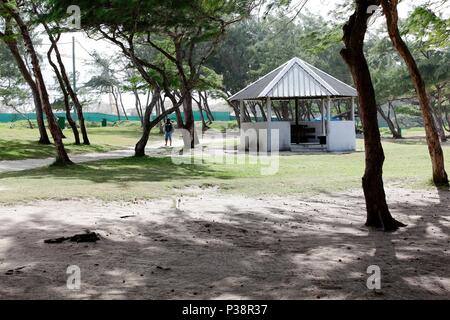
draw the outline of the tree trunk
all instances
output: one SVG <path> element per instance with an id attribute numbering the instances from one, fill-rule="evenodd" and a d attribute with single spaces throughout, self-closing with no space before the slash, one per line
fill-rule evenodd
<path id="1" fill-rule="evenodd" d="M 448 176 L 445 170 L 444 157 L 436 127 L 433 118 L 428 96 L 426 90 L 425 84 L 413 56 L 405 43 L 401 37 L 398 27 L 398 17 L 397 6 L 398 0 L 381 0 L 382 7 L 387 21 L 388 32 L 394 47 L 398 52 L 406 64 L 412 81 L 418 96 L 423 117 L 428 147 L 432 163 L 433 177 L 434 184 L 437 186 L 449 186 Z"/>
<path id="2" fill-rule="evenodd" d="M 283 120 L 285 121 L 289 121 L 289 116 L 290 118 L 289 111 L 289 102 L 287 101 L 282 101 L 280 102 L 281 106 L 281 115 Z"/>
<path id="3" fill-rule="evenodd" d="M 400 124 L 398 120 L 397 113 L 394 106 L 392 106 L 392 110 L 394 115 L 395 127 L 397 128 L 397 132 L 399 133 L 400 138 L 402 138 L 402 130 Z"/>
<path id="4" fill-rule="evenodd" d="M 261 113 L 263 120 L 263 121 L 267 121 L 267 117 L 263 107 L 261 103 L 258 103 Z"/>
<path id="5" fill-rule="evenodd" d="M 156 117 L 160 116 L 161 114 L 161 97 L 160 97 L 157 102 L 156 105 Z M 158 123 L 159 133 L 162 134 L 164 133 L 163 126 L 162 122 L 160 122 Z"/>
<path id="6" fill-rule="evenodd" d="M 116 109 L 118 120 L 119 122 L 121 119 L 120 111 L 119 109 L 118 102 L 118 98 L 115 92 L 114 87 L 111 87 L 111 92 L 113 96 L 114 101 Z"/>
<path id="7" fill-rule="evenodd" d="M 202 96 L 201 92 L 199 93 L 202 97 L 204 103 L 203 105 L 206 112 L 209 123 L 207 124 L 210 124 L 215 120 L 213 115 L 210 109 L 208 101 L 208 95 L 206 90 Z"/>
<path id="8" fill-rule="evenodd" d="M 60 70 L 62 79 L 69 95 L 74 105 L 77 115 L 80 126 L 80 130 L 83 138 L 83 145 L 90 145 L 90 141 L 88 135 L 86 127 L 85 122 L 82 106 L 78 98 L 78 96 L 74 90 L 67 75 L 66 69 L 61 57 L 57 44 L 55 42 L 55 52 Z M 53 42 L 51 38 L 50 41 Z"/>
<path id="9" fill-rule="evenodd" d="M 196 100 L 194 97 L 193 99 L 196 103 L 198 107 L 202 123 L 202 132 L 206 132 L 209 128 L 206 123 L 203 111 L 204 111 L 202 107 L 202 96 L 199 92 L 199 100 Z"/>
<path id="10" fill-rule="evenodd" d="M 447 139 L 444 127 L 444 123 L 440 113 L 438 110 L 433 110 L 432 113 L 433 118 L 438 135 L 440 139 L 440 141 L 445 142 L 447 141 Z"/>
<path id="11" fill-rule="evenodd" d="M 400 139 L 402 138 L 401 133 L 399 130 L 397 130 L 396 126 L 390 117 L 389 113 L 387 116 L 386 114 L 380 105 L 377 105 L 377 109 L 379 113 L 386 122 L 389 128 L 394 139 Z M 390 109 L 390 102 L 388 102 L 389 106 L 388 106 Z"/>
<path id="12" fill-rule="evenodd" d="M 52 44 L 48 52 L 47 51 L 47 56 L 49 63 L 53 69 L 60 87 L 63 94 L 64 104 L 66 115 L 66 117 L 71 128 L 73 132 L 75 143 L 75 145 L 80 145 L 80 139 L 78 130 L 75 121 L 73 120 L 70 112 L 69 95 L 66 89 L 60 72 L 58 68 L 54 62 L 53 61 L 51 55 L 55 47 L 55 43 L 53 41 Z"/>
<path id="13" fill-rule="evenodd" d="M 6 104 L 6 106 L 11 108 L 12 109 L 17 113 L 24 119 L 27 121 L 29 129 L 34 129 L 34 128 L 33 124 L 28 116 L 19 110 L 16 106 L 8 104 Z"/>
<path id="14" fill-rule="evenodd" d="M 29 86 L 32 92 L 35 108 L 36 114 L 36 118 L 40 135 L 39 144 L 47 145 L 51 144 L 49 137 L 46 130 L 42 108 L 42 104 L 40 100 L 39 93 L 37 86 L 34 80 L 21 56 L 15 40 L 12 35 L 5 38 L 3 38 L 16 62 L 17 65 L 22 75 Z"/>
<path id="15" fill-rule="evenodd" d="M 192 91 L 191 89 L 187 87 L 187 89 L 185 86 L 184 91 L 183 107 L 184 117 L 184 129 L 188 131 L 190 135 L 189 139 L 190 141 L 186 141 L 187 144 L 188 144 L 191 149 L 195 148 L 196 141 L 195 124 L 193 111 L 192 106 Z M 189 146 L 187 145 L 185 146 L 187 147 Z"/>
<path id="16" fill-rule="evenodd" d="M 47 121 L 49 126 L 49 129 L 54 141 L 57 153 L 56 158 L 56 164 L 61 165 L 67 165 L 72 163 L 67 154 L 62 139 L 61 132 L 57 123 L 55 120 L 54 115 L 49 100 L 48 94 L 40 67 L 39 59 L 32 42 L 27 26 L 16 11 L 12 7 L 7 7 L 9 12 L 16 22 L 20 30 L 27 51 L 30 56 L 38 90 L 41 103 L 42 103 L 42 107 L 47 117 Z"/>
<path id="17" fill-rule="evenodd" d="M 182 117 L 181 112 L 178 108 L 175 113 L 176 113 L 176 117 L 177 125 L 178 128 L 183 128 L 184 126 L 184 125 Z"/>
<path id="18" fill-rule="evenodd" d="M 153 95 L 151 102 L 146 107 L 144 115 L 144 122 L 143 133 L 141 138 L 138 142 L 135 147 L 135 157 L 141 157 L 145 156 L 145 148 L 149 138 L 151 130 L 154 127 L 166 117 L 166 116 L 179 109 L 179 104 L 174 103 L 173 107 L 169 109 L 164 111 L 152 121 L 150 121 L 153 109 L 157 102 L 160 96 L 160 89 L 156 89 Z"/>
<path id="19" fill-rule="evenodd" d="M 126 120 L 130 120 L 129 119 L 128 117 L 123 103 L 122 94 L 119 88 L 117 88 L 117 90 L 120 102 L 121 107 L 123 112 L 126 119 Z"/>
<path id="20" fill-rule="evenodd" d="M 254 102 L 250 102 L 250 110 L 253 116 L 254 121 L 257 122 L 258 122 L 257 112 L 256 109 L 255 104 Z"/>
<path id="21" fill-rule="evenodd" d="M 346 47 L 341 50 L 341 55 L 349 66 L 359 97 L 361 118 L 363 123 L 366 162 L 365 171 L 362 181 L 362 185 L 366 202 L 367 215 L 366 226 L 378 228 L 382 228 L 385 231 L 393 231 L 404 225 L 394 219 L 391 215 L 387 205 L 382 176 L 382 169 L 384 161 L 384 155 L 378 126 L 375 93 L 370 73 L 363 49 L 364 38 L 367 30 L 367 19 L 372 15 L 367 13 L 370 5 L 378 5 L 377 1 L 356 0 L 356 6 L 355 11 L 343 28 L 344 33 L 343 40 Z"/>
<path id="22" fill-rule="evenodd" d="M 72 87 L 72 85 L 68 77 L 65 66 L 62 60 L 58 45 L 57 44 L 59 40 L 61 35 L 60 33 L 56 33 L 56 39 L 49 27 L 47 23 L 42 22 L 54 50 L 60 70 L 59 71 L 60 76 L 61 80 L 57 80 L 64 86 L 74 105 L 80 125 L 80 129 L 83 137 L 83 145 L 90 145 L 90 143 L 86 129 L 84 116 L 81 103 L 79 101 L 78 96 Z M 38 14 L 37 8 L 33 5 L 34 13 Z M 59 28 L 59 25 L 56 26 Z"/>
<path id="23" fill-rule="evenodd" d="M 240 117 L 240 113 L 239 106 L 237 106 L 233 103 L 231 103 L 227 98 L 226 101 L 231 108 L 233 109 L 235 116 L 236 121 L 239 128 L 241 128 Z"/>
<path id="24" fill-rule="evenodd" d="M 143 127 L 143 131 L 142 135 L 140 139 L 137 143 L 135 147 L 135 156 L 137 157 L 141 157 L 145 156 L 145 148 L 147 144 L 152 127 L 151 116 L 153 109 L 155 105 L 159 99 L 160 94 L 160 90 L 156 89 L 153 93 L 153 95 L 150 104 L 147 105 L 145 110 L 144 117 Z"/>
<path id="25" fill-rule="evenodd" d="M 138 90 L 133 90 L 133 92 L 135 96 L 135 106 L 137 114 L 139 116 L 141 123 L 142 128 L 144 123 L 143 119 L 142 108 L 142 107 L 138 92 L 136 91 Z"/>
<path id="26" fill-rule="evenodd" d="M 166 97 L 162 98 L 161 96 L 160 101 L 160 115 L 166 111 L 165 108 L 165 101 Z M 163 120 L 159 122 L 159 127 L 161 135 L 163 132 L 164 134 L 164 125 L 165 119 L 161 119 Z"/>

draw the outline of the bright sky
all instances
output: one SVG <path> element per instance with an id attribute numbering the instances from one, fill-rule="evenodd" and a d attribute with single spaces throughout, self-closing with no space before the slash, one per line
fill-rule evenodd
<path id="1" fill-rule="evenodd" d="M 63 35 L 60 41 L 60 49 L 62 53 L 67 70 L 72 72 L 72 46 L 71 42 L 74 35 L 77 40 L 76 47 L 76 65 L 77 70 L 80 74 L 80 84 L 86 82 L 92 75 L 88 72 L 93 68 L 87 65 L 92 59 L 88 52 L 96 51 L 106 57 L 113 55 L 119 49 L 105 41 L 95 41 L 88 38 L 82 33 L 68 34 Z M 321 15 L 326 19 L 333 19 L 329 15 L 337 5 L 341 4 L 350 0 L 309 0 L 303 10 L 308 10 L 312 13 Z M 399 6 L 399 15 L 404 18 L 408 16 L 413 7 L 425 2 L 425 0 L 403 0 Z M 450 1 L 446 1 L 443 6 L 441 12 L 446 17 L 450 17 Z M 294 0 L 291 6 L 292 10 L 293 15 L 305 0 Z M 49 84 L 53 84 L 53 76 L 50 68 L 46 66 L 46 80 Z M 134 109 L 134 100 L 129 97 L 125 97 L 125 103 L 129 109 Z M 43 54 L 48 50 L 48 40 L 44 37 L 43 45 L 40 49 Z M 103 103 L 109 103 L 109 99 L 107 95 L 102 96 Z M 383 17 L 380 17 L 375 23 L 380 25 L 384 22 Z"/>
<path id="2" fill-rule="evenodd" d="M 350 0 L 308 0 L 305 8 L 313 13 L 322 15 L 323 16 L 328 16 L 331 11 L 338 5 L 348 2 Z M 399 12 L 399 16 L 403 18 L 407 17 L 409 12 L 411 11 L 414 6 L 418 6 L 426 2 L 426 0 L 404 0 L 400 2 L 398 10 Z M 446 17 L 450 17 L 450 1 L 445 1 L 442 6 L 440 12 Z M 292 7 L 304 2 L 304 0 L 294 0 Z"/>

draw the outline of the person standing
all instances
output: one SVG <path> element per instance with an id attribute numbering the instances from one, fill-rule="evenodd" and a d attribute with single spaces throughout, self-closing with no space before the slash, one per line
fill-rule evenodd
<path id="1" fill-rule="evenodd" d="M 165 140 L 165 147 L 169 141 L 171 147 L 172 145 L 172 134 L 174 130 L 174 128 L 170 119 L 167 119 L 165 125 L 164 124 Z"/>

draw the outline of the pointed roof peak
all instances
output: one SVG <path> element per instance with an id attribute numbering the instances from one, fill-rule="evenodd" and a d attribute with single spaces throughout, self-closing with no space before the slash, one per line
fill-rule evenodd
<path id="1" fill-rule="evenodd" d="M 263 99 L 269 97 L 276 99 L 299 98 L 342 97 L 352 97 L 357 96 L 356 90 L 350 86 L 297 57 L 293 58 L 270 72 L 229 98 L 230 101 Z"/>

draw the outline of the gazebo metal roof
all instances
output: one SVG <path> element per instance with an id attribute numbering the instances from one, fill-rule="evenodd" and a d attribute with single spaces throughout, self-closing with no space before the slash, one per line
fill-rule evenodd
<path id="1" fill-rule="evenodd" d="M 311 98 L 332 97 L 357 97 L 357 92 L 354 88 L 335 78 L 323 71 L 296 57 L 289 61 L 259 79 L 229 98 L 229 101 L 252 100 L 256 100 L 269 98 L 276 99 Z"/>

